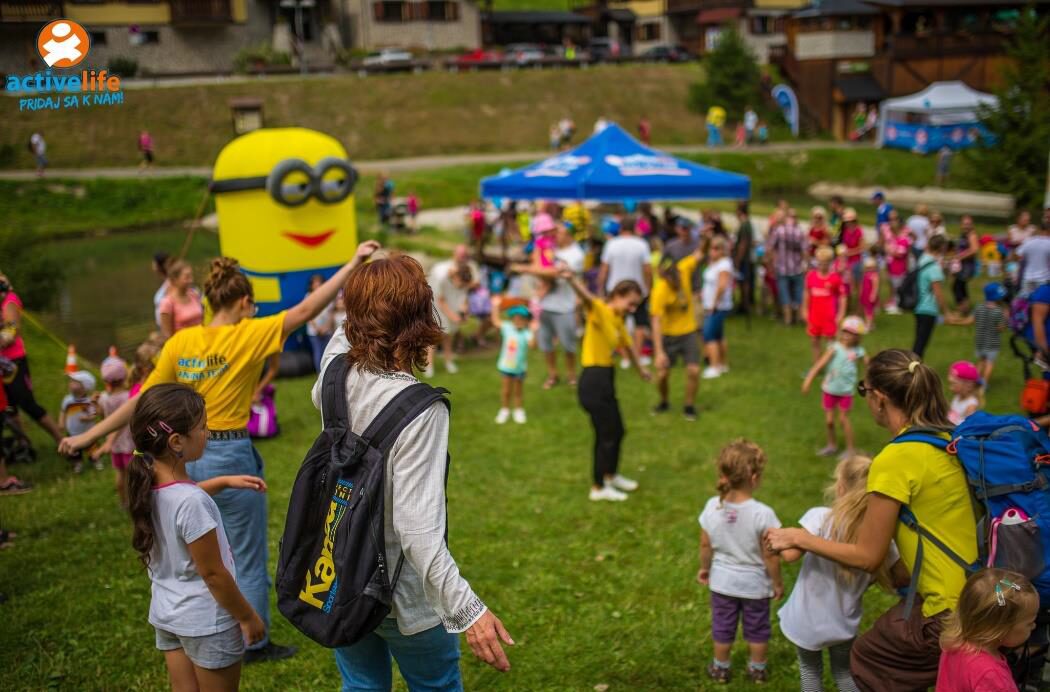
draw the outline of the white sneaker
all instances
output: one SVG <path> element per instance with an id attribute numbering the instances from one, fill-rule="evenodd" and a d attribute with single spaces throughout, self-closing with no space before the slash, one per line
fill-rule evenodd
<path id="1" fill-rule="evenodd" d="M 627 370 L 631 367 L 631 363 L 629 359 L 625 358 L 621 359 L 620 364 L 621 369 Z"/>
<path id="2" fill-rule="evenodd" d="M 885 308 L 884 312 L 888 315 L 898 315 L 903 314 L 901 310 L 898 306 L 894 305 L 890 305 Z"/>
<path id="3" fill-rule="evenodd" d="M 653 361 L 651 357 L 647 355 L 639 355 L 639 364 L 647 367 L 651 365 Z"/>
<path id="4" fill-rule="evenodd" d="M 433 378 L 435 371 L 432 363 L 426 366 L 423 372 L 424 377 L 429 378 Z"/>
<path id="5" fill-rule="evenodd" d="M 702 374 L 702 378 L 706 380 L 715 379 L 722 375 L 722 371 L 719 367 L 713 366 L 708 366 L 703 370 Z"/>
<path id="6" fill-rule="evenodd" d="M 638 483 L 634 480 L 623 476 L 617 473 L 609 482 L 613 487 L 620 491 L 633 492 L 638 488 Z"/>
<path id="7" fill-rule="evenodd" d="M 500 408 L 495 419 L 495 423 L 500 425 L 505 424 L 509 420 L 510 414 L 510 410 L 506 408 Z"/>
<path id="8" fill-rule="evenodd" d="M 445 369 L 448 374 L 456 374 L 459 370 L 457 366 L 454 361 L 445 361 Z"/>
<path id="9" fill-rule="evenodd" d="M 512 417 L 515 423 L 520 424 L 525 424 L 527 420 L 525 409 L 519 408 L 513 410 Z"/>
<path id="10" fill-rule="evenodd" d="M 591 501 L 625 501 L 628 497 L 626 494 L 617 490 L 609 485 L 607 485 L 600 489 L 591 488 L 589 497 Z"/>

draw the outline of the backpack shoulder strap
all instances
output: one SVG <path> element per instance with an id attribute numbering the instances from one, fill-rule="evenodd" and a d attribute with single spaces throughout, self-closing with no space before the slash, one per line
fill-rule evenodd
<path id="1" fill-rule="evenodd" d="M 950 439 L 941 438 L 941 434 L 952 432 L 949 430 L 930 427 L 928 428 L 912 428 L 899 435 L 892 440 L 890 444 L 895 444 L 907 442 L 917 442 L 929 444 L 941 450 L 945 450 L 950 443 Z"/>
<path id="2" fill-rule="evenodd" d="M 367 443 L 381 452 L 385 456 L 390 450 L 405 427 L 434 403 L 440 401 L 450 409 L 450 403 L 446 397 L 448 390 L 420 382 L 410 385 L 397 394 L 380 412 L 373 420 L 361 436 Z"/>
<path id="3" fill-rule="evenodd" d="M 349 365 L 344 354 L 337 356 L 330 361 L 324 372 L 321 395 L 323 427 L 327 429 L 339 425 L 345 428 L 349 426 L 346 393 L 346 381 L 349 369 Z"/>

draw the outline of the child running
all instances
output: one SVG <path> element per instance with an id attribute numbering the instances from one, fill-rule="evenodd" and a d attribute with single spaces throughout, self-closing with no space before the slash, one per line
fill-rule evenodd
<path id="1" fill-rule="evenodd" d="M 1034 628 L 1039 606 L 1039 596 L 1029 581 L 1020 574 L 996 568 L 986 568 L 969 577 L 960 595 L 956 609 L 946 618 L 940 642 L 942 648 L 935 692 L 1016 692 L 1017 688 L 1008 665 L 1000 650 L 1015 648 L 1025 644 Z"/>
<path id="2" fill-rule="evenodd" d="M 796 549 L 782 551 L 779 556 L 789 563 L 803 558 L 802 566 L 790 596 L 778 613 L 781 631 L 797 647 L 802 692 L 823 692 L 823 650 L 828 650 L 832 677 L 839 692 L 852 692 L 858 689 L 849 672 L 850 651 L 860 625 L 863 595 L 873 582 L 891 589 L 890 568 L 894 571 L 897 582 L 907 584 L 908 576 L 893 542 L 882 568 L 874 576 L 858 569 L 848 568 L 815 555 Z M 802 528 L 816 536 L 840 542 L 854 542 L 868 506 L 867 480 L 871 459 L 864 456 L 851 456 L 838 463 L 834 476 L 836 482 L 826 490 L 831 507 L 816 507 L 807 511 L 798 522 Z"/>
<path id="3" fill-rule="evenodd" d="M 127 510 L 126 470 L 132 458 L 134 445 L 129 426 L 124 427 L 108 435 L 104 443 L 91 454 L 92 460 L 97 463 L 103 455 L 110 454 L 112 467 L 115 471 L 115 485 L 121 507 Z M 104 418 L 111 415 L 129 399 L 127 384 L 128 369 L 123 360 L 116 356 L 110 356 L 101 364 L 101 376 L 107 387 L 107 391 L 100 395 L 99 402 Z"/>
<path id="4" fill-rule="evenodd" d="M 149 621 L 156 631 L 156 647 L 164 652 L 172 690 L 238 690 L 244 645 L 254 643 L 265 637 L 265 625 L 237 587 L 233 557 L 218 508 L 210 496 L 230 487 L 266 492 L 264 480 L 253 476 L 219 476 L 197 484 L 186 475 L 186 464 L 201 458 L 208 436 L 204 399 L 187 386 L 161 383 L 141 394 L 130 425 L 136 450 L 128 471 L 128 499 L 133 528 L 132 544 L 152 581 Z"/>
<path id="5" fill-rule="evenodd" d="M 770 597 L 780 599 L 783 595 L 779 558 L 764 551 L 760 542 L 767 529 L 781 527 L 780 522 L 771 508 L 752 497 L 759 486 L 767 457 L 759 445 L 745 439 L 737 439 L 722 449 L 717 461 L 719 495 L 709 500 L 699 518 L 701 527 L 699 583 L 709 587 L 711 594 L 712 637 L 714 642 L 714 659 L 707 669 L 708 676 L 716 683 L 727 684 L 731 681 L 730 656 L 739 621 L 743 620 L 743 634 L 749 650 L 748 678 L 755 683 L 766 683 L 769 678 L 766 667 L 768 644 L 770 637 Z"/>
<path id="6" fill-rule="evenodd" d="M 498 310 L 492 309 L 492 321 L 500 331 L 502 340 L 497 367 L 502 376 L 501 397 L 501 406 L 495 420 L 496 424 L 504 425 L 511 416 L 516 424 L 526 424 L 527 419 L 523 404 L 523 383 L 527 370 L 527 359 L 529 343 L 532 338 L 530 327 L 531 314 L 528 308 L 519 304 L 511 307 L 505 311 L 508 321 L 501 318 Z M 513 413 L 509 407 L 513 405 Z"/>
<path id="7" fill-rule="evenodd" d="M 864 321 L 854 315 L 842 321 L 838 340 L 830 345 L 817 362 L 811 367 L 802 385 L 802 393 L 808 392 L 817 374 L 827 368 L 821 389 L 823 393 L 822 403 L 827 434 L 827 444 L 816 453 L 821 456 L 833 456 L 838 452 L 834 420 L 837 409 L 846 447 L 845 455 L 851 455 L 854 448 L 853 431 L 848 415 L 852 406 L 853 394 L 858 382 L 858 360 L 867 363 L 867 353 L 860 343 L 867 330 Z"/>
<path id="8" fill-rule="evenodd" d="M 955 425 L 959 425 L 968 417 L 979 409 L 983 403 L 983 383 L 976 365 L 967 361 L 956 361 L 950 366 L 948 378 L 949 388 L 953 395 L 949 405 L 948 419 Z"/>
<path id="9" fill-rule="evenodd" d="M 834 252 L 830 246 L 819 246 L 815 252 L 816 268 L 811 270 L 806 274 L 802 308 L 802 313 L 807 323 L 807 332 L 811 339 L 813 361 L 817 362 L 824 350 L 824 339 L 834 339 L 836 333 L 836 326 L 841 323 L 845 315 L 846 302 L 843 296 L 843 283 L 841 275 L 833 271 Z"/>

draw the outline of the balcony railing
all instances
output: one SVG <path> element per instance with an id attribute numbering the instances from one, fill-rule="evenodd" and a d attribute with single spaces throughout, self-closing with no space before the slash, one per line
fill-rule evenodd
<path id="1" fill-rule="evenodd" d="M 219 24 L 232 22 L 231 0 L 169 0 L 171 9 L 172 24 Z"/>
<path id="2" fill-rule="evenodd" d="M 0 22 L 44 22 L 62 17 L 62 5 L 60 1 L 44 0 L 0 0 Z"/>
<path id="3" fill-rule="evenodd" d="M 896 59 L 909 59 L 955 55 L 965 55 L 1003 52 L 1009 38 L 1003 34 L 991 33 L 970 34 L 966 33 L 944 34 L 930 32 L 926 35 L 887 35 L 884 41 L 886 52 Z"/>

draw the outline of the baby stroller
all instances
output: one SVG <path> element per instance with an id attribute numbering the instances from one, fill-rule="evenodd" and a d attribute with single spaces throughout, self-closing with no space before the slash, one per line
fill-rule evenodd
<path id="1" fill-rule="evenodd" d="M 0 386 L 0 457 L 8 463 L 30 463 L 36 461 L 37 455 L 28 437 L 23 430 L 17 419 L 17 414 L 14 408 L 10 406 L 4 389 Z M 0 357 L 0 379 L 7 381 L 17 373 L 17 365 L 9 359 Z"/>

